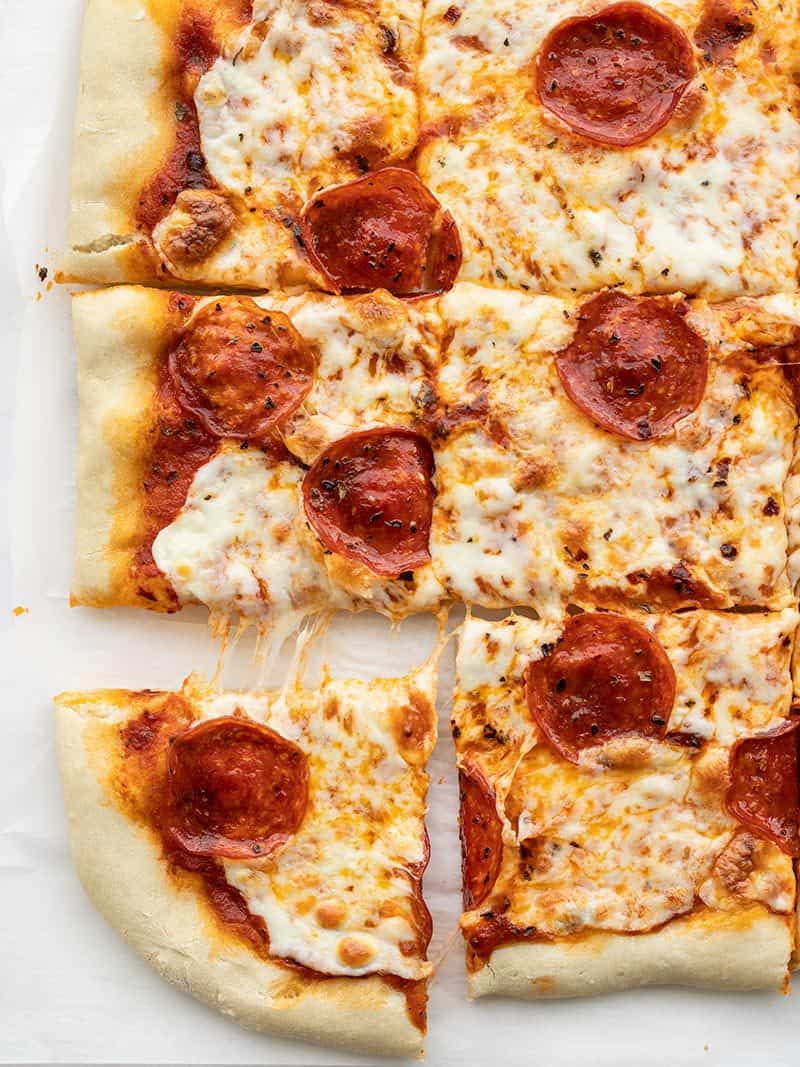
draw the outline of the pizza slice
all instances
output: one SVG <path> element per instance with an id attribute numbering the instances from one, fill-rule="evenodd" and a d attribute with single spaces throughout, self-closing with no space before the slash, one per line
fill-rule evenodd
<path id="1" fill-rule="evenodd" d="M 460 284 L 439 299 L 447 339 L 436 383 L 443 425 L 436 443 L 437 491 L 430 550 L 437 575 L 452 598 L 489 607 L 524 605 L 559 615 L 567 601 L 611 607 L 633 602 L 669 609 L 685 607 L 784 607 L 794 602 L 788 559 L 797 544 L 796 414 L 792 378 L 796 366 L 800 303 L 793 295 L 712 305 L 675 296 L 635 298 L 613 290 L 568 300 Z"/>
<path id="2" fill-rule="evenodd" d="M 431 0 L 425 5 L 422 34 L 419 175 L 434 195 L 451 208 L 463 242 L 462 280 L 566 295 L 620 285 L 628 292 L 686 292 L 717 299 L 793 289 L 797 278 L 798 186 L 800 142 L 794 74 L 797 64 L 797 5 L 776 0 L 690 0 L 684 3 L 589 3 L 584 0 L 550 0 L 532 5 L 503 0 Z"/>
<path id="3" fill-rule="evenodd" d="M 582 995 L 648 984 L 681 984 L 728 988 L 778 988 L 785 984 L 795 941 L 797 888 L 792 860 L 800 850 L 796 747 L 798 722 L 790 716 L 792 689 L 789 665 L 798 617 L 794 608 L 764 615 L 699 611 L 670 615 L 579 612 L 552 623 L 511 615 L 500 623 L 468 618 L 460 640 L 453 722 L 461 781 L 464 913 L 462 919 L 472 995 L 500 993 L 526 997 Z"/>
<path id="4" fill-rule="evenodd" d="M 68 249 L 61 268 L 64 280 L 98 282 L 180 280 L 231 287 L 269 289 L 294 285 L 361 291 L 382 287 L 405 296 L 451 285 L 460 264 L 460 245 L 453 221 L 410 169 L 393 166 L 409 157 L 418 141 L 417 68 L 421 0 L 381 0 L 375 4 L 342 6 L 327 0 L 179 0 L 142 5 L 141 0 L 93 0 L 86 13 L 75 141 Z"/>
<path id="5" fill-rule="evenodd" d="M 428 780 L 424 767 L 436 740 L 434 663 L 403 678 L 364 682 L 326 679 L 317 690 L 290 685 L 279 692 L 215 692 L 194 676 L 177 692 L 108 690 L 62 694 L 57 701 L 58 742 L 73 856 L 87 895 L 120 935 L 165 978 L 249 1028 L 377 1053 L 421 1052 L 425 1027 L 431 920 L 422 896 L 422 877 L 429 857 L 424 818 Z"/>
<path id="6" fill-rule="evenodd" d="M 81 421 L 78 467 L 78 512 L 73 603 L 93 606 L 134 605 L 173 611 L 185 603 L 202 602 L 221 620 L 235 614 L 284 634 L 312 612 L 373 607 L 396 618 L 414 611 L 436 609 L 445 598 L 428 560 L 433 464 L 429 442 L 415 430 L 421 397 L 427 396 L 439 351 L 428 305 L 403 302 L 385 292 L 347 298 L 312 293 L 261 297 L 204 297 L 123 287 L 75 296 L 73 315 L 79 362 Z M 349 512 L 343 514 L 338 473 L 346 468 Z M 353 448 L 353 464 L 341 452 Z"/>

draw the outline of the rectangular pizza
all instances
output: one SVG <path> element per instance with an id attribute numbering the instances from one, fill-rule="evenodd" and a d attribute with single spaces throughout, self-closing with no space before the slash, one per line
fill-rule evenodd
<path id="1" fill-rule="evenodd" d="M 794 608 L 764 615 L 698 611 L 667 615 L 585 611 L 549 623 L 512 614 L 499 623 L 468 618 L 460 641 L 452 727 L 460 767 L 464 911 L 462 921 L 471 993 L 534 997 L 582 995 L 646 984 L 679 984 L 741 989 L 786 986 L 795 942 L 797 888 L 792 858 L 798 855 L 797 743 L 799 719 L 791 717 L 790 661 L 798 615 Z"/>
<path id="2" fill-rule="evenodd" d="M 566 604 L 782 608 L 794 602 L 790 557 L 796 549 L 799 494 L 794 469 L 795 408 L 791 374 L 800 307 L 797 297 L 745 299 L 718 306 L 674 297 L 632 298 L 611 290 L 590 299 L 564 299 L 458 284 L 449 294 L 408 302 L 383 292 L 350 296 L 320 294 L 202 297 L 129 287 L 79 294 L 73 302 L 81 410 L 74 603 L 93 606 L 134 605 L 170 611 L 199 601 L 221 621 L 234 615 L 285 634 L 309 613 L 374 608 L 396 619 L 455 601 L 495 608 L 523 606 L 558 617 Z"/>
<path id="3" fill-rule="evenodd" d="M 585 0 L 542 0 L 534 5 L 501 0 L 432 0 L 425 4 L 422 34 L 419 176 L 454 214 L 463 246 L 462 280 L 566 294 L 620 285 L 630 292 L 692 292 L 714 299 L 794 288 L 797 281 L 798 183 L 800 143 L 794 75 L 797 65 L 797 4 L 780 0 L 692 0 L 682 3 L 590 3 Z"/>
<path id="4" fill-rule="evenodd" d="M 391 166 L 409 157 L 418 142 L 417 67 L 421 0 L 383 0 L 371 5 L 344 6 L 318 0 L 92 0 L 87 6 L 76 125 L 68 247 L 62 266 L 65 279 L 95 282 L 184 280 L 236 287 L 267 288 L 297 284 L 338 288 L 342 269 L 356 288 L 375 288 L 374 280 L 403 294 L 428 287 L 432 274 L 451 273 L 458 257 L 450 221 L 410 171 Z M 344 264 L 337 218 L 357 231 L 362 211 L 375 192 L 371 171 L 386 168 L 379 185 L 390 215 L 397 200 L 411 212 L 392 249 L 377 248 L 376 260 L 359 265 L 360 249 Z M 316 197 L 320 189 L 343 188 L 329 204 Z"/>
<path id="5" fill-rule="evenodd" d="M 345 292 L 386 288 L 399 295 L 446 290 L 457 279 L 566 294 L 621 284 L 631 292 L 689 292 L 713 299 L 790 289 L 796 284 L 800 147 L 795 73 L 797 1 L 695 0 L 687 4 L 595 4 L 566 0 L 521 5 L 499 0 L 390 0 L 344 7 L 327 0 L 91 0 L 87 7 L 77 116 L 69 232 L 62 277 L 81 282 L 182 282 L 269 289 L 297 284 Z"/>
<path id="6" fill-rule="evenodd" d="M 178 692 L 108 690 L 62 694 L 57 700 L 58 746 L 74 861 L 88 896 L 111 925 L 160 975 L 248 1028 L 339 1045 L 365 1053 L 420 1054 L 425 1030 L 431 920 L 421 892 L 429 850 L 424 820 L 428 780 L 424 767 L 436 741 L 435 668 L 432 662 L 406 677 L 365 682 L 326 679 L 318 689 L 289 684 L 282 691 L 219 692 L 192 676 Z"/>

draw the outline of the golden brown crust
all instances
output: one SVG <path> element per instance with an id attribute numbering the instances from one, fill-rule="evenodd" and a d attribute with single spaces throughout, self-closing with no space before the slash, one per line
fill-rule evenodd
<path id="1" fill-rule="evenodd" d="M 155 424 L 158 365 L 166 342 L 184 318 L 178 295 L 132 287 L 77 294 L 73 299 L 73 326 L 78 356 L 78 385 L 81 415 L 77 471 L 77 520 L 72 595 L 72 604 L 92 607 L 134 606 L 175 608 L 165 579 L 159 589 L 157 581 L 143 593 L 132 577 L 132 565 L 141 546 L 144 523 L 144 475 L 156 428 Z"/>
<path id="2" fill-rule="evenodd" d="M 533 999 L 601 994 L 644 985 L 683 985 L 726 990 L 781 989 L 785 982 L 795 934 L 795 918 L 790 915 L 777 915 L 762 907 L 756 906 L 737 912 L 703 912 L 672 922 L 657 932 L 634 935 L 595 933 L 571 941 L 523 943 L 499 947 L 485 966 L 469 975 L 469 989 L 471 996 L 504 995 Z"/>

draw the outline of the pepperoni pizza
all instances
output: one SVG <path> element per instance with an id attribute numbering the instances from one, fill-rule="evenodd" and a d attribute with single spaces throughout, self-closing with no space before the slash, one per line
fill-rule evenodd
<path id="1" fill-rule="evenodd" d="M 194 677 L 178 693 L 107 690 L 58 697 L 58 740 L 74 860 L 89 897 L 121 935 L 165 977 L 250 1028 L 340 1044 L 366 1052 L 410 1054 L 421 1051 L 425 1026 L 431 921 L 420 891 L 429 853 L 424 818 L 428 778 L 423 768 L 436 740 L 435 668 L 430 664 L 405 678 L 365 682 L 329 680 L 311 691 L 294 685 L 276 692 L 217 693 Z"/>
<path id="2" fill-rule="evenodd" d="M 529 6 L 504 0 L 384 0 L 368 7 L 321 0 L 94 0 L 87 12 L 77 124 L 70 229 L 63 276 L 75 281 L 185 281 L 227 286 L 272 288 L 298 284 L 340 291 L 388 290 L 402 296 L 445 290 L 457 279 L 564 294 L 623 284 L 630 292 L 696 292 L 712 299 L 790 289 L 796 282 L 800 137 L 796 114 L 796 1 L 697 0 L 678 6 L 667 2 L 552 0 Z"/>
<path id="3" fill-rule="evenodd" d="M 800 304 L 795 298 L 767 298 L 714 306 L 670 297 L 634 298 L 612 291 L 570 301 L 459 284 L 443 296 L 408 303 L 386 294 L 198 298 L 130 287 L 78 295 L 73 302 L 82 400 L 75 604 L 130 604 L 173 611 L 185 603 L 201 602 L 221 621 L 235 615 L 283 635 L 308 614 L 372 608 L 397 618 L 454 600 L 490 607 L 528 606 L 558 616 L 566 603 L 781 608 L 794 601 L 789 561 L 797 536 L 799 491 L 793 490 L 795 406 L 783 364 L 792 361 L 786 346 L 800 330 Z"/>
<path id="4" fill-rule="evenodd" d="M 621 284 L 627 291 L 699 293 L 711 299 L 794 288 L 797 269 L 799 126 L 793 73 L 797 65 L 797 6 L 777 0 L 691 0 L 682 4 L 553 0 L 524 5 L 509 0 L 428 0 L 423 19 L 421 125 L 417 171 L 434 195 L 453 212 L 463 244 L 462 280 L 567 294 Z"/>
<path id="5" fill-rule="evenodd" d="M 800 852 L 796 721 L 789 717 L 792 694 L 789 664 L 798 616 L 793 608 L 760 616 L 699 611 L 668 615 L 586 611 L 550 623 L 512 615 L 501 622 L 466 621 L 458 653 L 458 678 L 452 725 L 459 759 L 465 912 L 462 919 L 472 993 L 535 996 L 577 995 L 643 984 L 674 983 L 732 988 L 778 987 L 786 983 L 794 944 L 796 887 L 793 860 Z"/>

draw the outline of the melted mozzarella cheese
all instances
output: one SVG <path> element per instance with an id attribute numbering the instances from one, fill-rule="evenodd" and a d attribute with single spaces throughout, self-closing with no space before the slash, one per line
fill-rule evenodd
<path id="1" fill-rule="evenodd" d="M 764 513 L 768 500 L 780 504 L 793 453 L 794 409 L 780 368 L 761 366 L 741 353 L 722 356 L 709 336 L 709 378 L 702 404 L 663 439 L 633 443 L 596 427 L 568 398 L 556 374 L 555 353 L 572 339 L 576 303 L 482 289 L 464 283 L 442 298 L 442 315 L 451 332 L 439 381 L 443 400 L 455 406 L 477 391 L 487 400 L 494 420 L 506 433 L 500 443 L 477 431 L 456 429 L 437 455 L 438 502 L 432 542 L 435 568 L 447 587 L 463 598 L 487 606 L 526 604 L 546 613 L 553 599 L 571 595 L 579 602 L 622 594 L 634 600 L 644 597 L 641 572 L 665 573 L 683 563 L 721 605 L 744 604 L 782 606 L 791 600 L 787 569 L 787 533 L 781 513 Z M 734 545 L 735 555 L 722 556 L 722 545 Z"/>
<path id="2" fill-rule="evenodd" d="M 793 240 L 800 218 L 795 196 L 800 159 L 800 127 L 791 110 L 795 87 L 777 55 L 792 38 L 792 15 L 774 3 L 760 8 L 753 37 L 738 43 L 736 67 L 704 67 L 693 80 L 675 119 L 642 145 L 621 149 L 595 147 L 570 136 L 538 103 L 533 86 L 533 63 L 544 37 L 559 20 L 587 11 L 585 2 L 548 0 L 533 9 L 504 0 L 466 0 L 455 23 L 447 19 L 448 0 L 426 4 L 420 77 L 427 90 L 421 102 L 423 128 L 451 124 L 454 132 L 428 141 L 419 162 L 420 175 L 455 216 L 465 249 L 461 278 L 490 284 L 520 286 L 542 292 L 588 291 L 619 283 L 635 291 L 687 291 L 715 298 L 786 288 L 798 269 Z M 704 9 L 698 0 L 688 4 L 654 3 L 691 35 Z"/>
<path id="3" fill-rule="evenodd" d="M 318 691 L 290 690 L 282 696 L 228 693 L 206 698 L 200 711 L 203 720 L 242 712 L 298 744 L 309 756 L 309 806 L 299 830 L 273 859 L 259 864 L 224 861 L 226 880 L 243 894 L 251 913 L 261 917 L 268 928 L 271 953 L 330 975 L 355 976 L 381 972 L 415 980 L 430 973 L 430 966 L 421 958 L 416 939 L 414 875 L 426 860 L 424 829 L 426 774 L 405 762 L 396 742 L 394 716 L 414 697 L 426 700 L 434 724 L 434 672 L 426 668 L 407 678 L 367 682 L 330 680 Z"/>
<path id="4" fill-rule="evenodd" d="M 211 173 L 224 189 L 273 201 L 276 191 L 295 191 L 303 201 L 316 188 L 351 176 L 352 162 L 345 164 L 349 152 L 371 155 L 379 147 L 384 164 L 409 152 L 417 139 L 417 107 L 413 87 L 391 63 L 394 53 L 402 60 L 414 55 L 417 29 L 414 20 L 404 20 L 386 4 L 380 19 L 357 7 L 344 8 L 318 0 L 313 4 L 256 0 L 252 23 L 200 81 L 196 96 L 203 148 Z"/>
<path id="5" fill-rule="evenodd" d="M 303 462 L 312 463 L 322 449 L 341 436 L 376 426 L 412 426 L 419 413 L 419 398 L 434 372 L 438 354 L 436 331 L 438 321 L 430 304 L 415 306 L 381 291 L 357 297 L 340 297 L 308 293 L 297 296 L 260 298 L 259 303 L 285 312 L 318 356 L 314 388 L 282 434 L 288 446 Z"/>
<path id="6" fill-rule="evenodd" d="M 330 587 L 324 566 L 316 559 L 302 538 L 299 510 L 299 488 L 303 474 L 302 468 L 289 462 L 274 463 L 259 451 L 224 450 L 197 471 L 183 508 L 175 520 L 158 534 L 153 547 L 153 557 L 183 602 L 198 601 L 221 613 L 238 613 L 246 617 L 279 621 L 288 633 L 308 614 L 347 603 Z"/>

